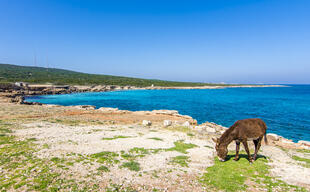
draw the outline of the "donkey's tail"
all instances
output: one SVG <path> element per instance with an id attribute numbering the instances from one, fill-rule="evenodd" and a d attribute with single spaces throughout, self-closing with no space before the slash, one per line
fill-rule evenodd
<path id="1" fill-rule="evenodd" d="M 265 122 L 263 122 L 264 128 L 265 128 L 264 139 L 265 144 L 268 145 L 267 134 L 266 136 L 267 132 L 267 124 L 266 126 Z"/>
<path id="2" fill-rule="evenodd" d="M 267 146 L 268 144 L 268 142 L 266 133 L 265 131 L 264 137 L 264 141 Z"/>

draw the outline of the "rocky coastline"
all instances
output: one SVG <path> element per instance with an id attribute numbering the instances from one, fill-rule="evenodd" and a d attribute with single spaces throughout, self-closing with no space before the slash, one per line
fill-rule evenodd
<path id="1" fill-rule="evenodd" d="M 26 86 L 22 87 L 11 84 L 12 85 L 0 86 L 0 97 L 4 98 L 8 102 L 20 104 L 33 105 L 37 105 L 56 106 L 58 105 L 48 105 L 36 102 L 28 102 L 24 100 L 26 96 L 44 95 L 67 94 L 73 93 L 92 92 L 104 92 L 108 91 L 129 90 L 145 90 L 168 89 L 216 89 L 225 88 L 248 87 L 280 87 L 283 85 L 252 85 L 254 86 L 246 85 L 242 86 L 238 85 L 234 86 L 214 86 L 192 87 L 156 87 L 152 86 L 148 87 L 121 86 L 109 85 L 85 86 L 66 86 L 44 85 L 34 85 Z M 202 134 L 221 135 L 227 128 L 217 124 L 208 122 L 198 125 L 196 120 L 189 116 L 185 115 L 180 115 L 178 111 L 170 110 L 163 110 L 143 111 L 133 112 L 125 110 L 120 110 L 116 108 L 103 108 L 95 109 L 95 106 L 87 105 L 78 105 L 72 107 L 83 110 L 97 110 L 104 112 L 123 113 L 133 113 L 140 114 L 155 115 L 164 114 L 183 118 L 185 120 L 183 123 L 177 122 L 175 124 L 188 127 Z M 281 146 L 292 148 L 299 148 L 310 149 L 310 142 L 308 141 L 301 140 L 296 143 L 291 140 L 278 135 L 270 132 L 267 136 L 272 145 Z M 169 120 L 165 120 L 163 123 L 164 126 L 169 126 L 174 124 L 174 123 Z M 142 124 L 148 125 L 152 123 L 146 120 Z"/>
<path id="2" fill-rule="evenodd" d="M 36 84 L 30 85 L 26 84 L 22 86 L 20 86 L 13 84 L 0 84 L 0 96 L 8 98 L 8 101 L 14 103 L 27 104 L 31 105 L 32 104 L 40 105 L 40 103 L 32 102 L 25 102 L 25 96 L 47 95 L 68 94 L 74 93 L 93 92 L 105 92 L 109 91 L 130 90 L 152 90 L 175 89 L 212 89 L 235 88 L 240 88 L 245 87 L 243 88 L 256 87 L 285 87 L 282 85 L 232 85 L 226 86 L 228 85 L 218 86 L 208 86 L 186 87 L 161 87 L 157 86 L 141 87 L 129 86 L 107 85 L 99 85 L 87 86 L 77 85 L 73 86 L 69 85 L 40 85 L 42 84 L 34 85 Z"/>

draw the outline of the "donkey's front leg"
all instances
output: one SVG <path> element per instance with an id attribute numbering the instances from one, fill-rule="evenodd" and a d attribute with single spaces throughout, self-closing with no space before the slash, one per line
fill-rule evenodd
<path id="1" fill-rule="evenodd" d="M 252 157 L 251 157 L 247 142 L 247 140 L 243 140 L 242 142 L 246 151 L 248 155 L 249 162 L 252 163 L 253 161 Z"/>
<path id="2" fill-rule="evenodd" d="M 234 141 L 236 142 L 236 154 L 234 159 L 235 161 L 239 160 L 239 153 L 240 145 L 240 141 L 238 140 Z"/>

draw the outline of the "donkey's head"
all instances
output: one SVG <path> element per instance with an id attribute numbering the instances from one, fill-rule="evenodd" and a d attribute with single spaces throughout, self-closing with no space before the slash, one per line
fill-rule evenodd
<path id="1" fill-rule="evenodd" d="M 226 146 L 222 145 L 221 144 L 219 139 L 212 138 L 212 139 L 216 144 L 215 148 L 217 153 L 218 159 L 221 161 L 225 161 L 228 151 Z"/>

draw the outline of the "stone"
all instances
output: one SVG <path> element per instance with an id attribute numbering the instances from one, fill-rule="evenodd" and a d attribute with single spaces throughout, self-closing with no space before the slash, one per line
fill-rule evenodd
<path id="1" fill-rule="evenodd" d="M 142 123 L 142 125 L 147 126 L 151 126 L 152 122 L 148 120 L 143 120 Z"/>
<path id="2" fill-rule="evenodd" d="M 174 110 L 153 110 L 152 113 L 159 114 L 161 114 L 174 115 L 178 114 L 178 111 Z"/>
<path id="3" fill-rule="evenodd" d="M 276 134 L 270 133 L 268 134 L 267 135 L 267 139 L 273 141 L 279 141 L 282 137 Z"/>
<path id="4" fill-rule="evenodd" d="M 170 120 L 164 120 L 163 124 L 165 128 L 166 127 L 167 127 L 172 125 L 172 121 Z"/>
<path id="5" fill-rule="evenodd" d="M 216 133 L 216 129 L 211 127 L 207 127 L 206 130 L 208 133 Z"/>
<path id="6" fill-rule="evenodd" d="M 91 109 L 95 109 L 95 106 L 91 105 L 80 105 L 80 108 L 83 109 L 90 110 Z"/>
<path id="7" fill-rule="evenodd" d="M 298 144 L 300 144 L 304 146 L 310 147 L 310 142 L 308 141 L 300 140 L 299 139 Z"/>
<path id="8" fill-rule="evenodd" d="M 182 125 L 186 127 L 190 127 L 190 125 L 191 125 L 189 121 L 185 121 Z"/>
<path id="9" fill-rule="evenodd" d="M 105 107 L 101 107 L 98 109 L 97 110 L 105 112 L 115 112 L 119 110 L 118 108 L 113 108 Z"/>
<path id="10" fill-rule="evenodd" d="M 282 143 L 289 144 L 295 144 L 293 141 L 288 139 L 282 138 L 281 141 Z"/>

